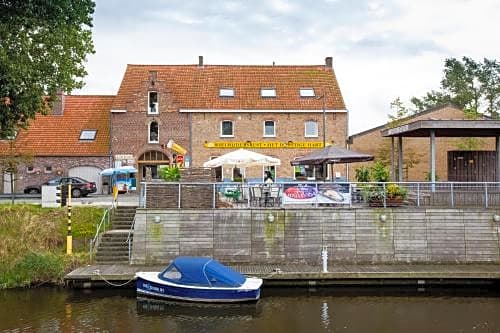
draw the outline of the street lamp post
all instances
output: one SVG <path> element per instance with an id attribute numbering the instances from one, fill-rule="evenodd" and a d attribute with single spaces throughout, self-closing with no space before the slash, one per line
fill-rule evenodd
<path id="1" fill-rule="evenodd" d="M 326 146 L 326 115 L 325 98 L 325 93 L 323 93 L 322 97 L 323 103 L 322 103 L 323 121 L 323 148 L 327 147 Z"/>

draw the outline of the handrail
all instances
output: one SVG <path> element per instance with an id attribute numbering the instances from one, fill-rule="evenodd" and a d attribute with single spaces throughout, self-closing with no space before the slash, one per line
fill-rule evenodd
<path id="1" fill-rule="evenodd" d="M 128 236 L 126 241 L 128 244 L 128 254 L 129 262 L 130 264 L 131 256 L 131 244 L 130 239 L 133 232 L 133 230 L 135 225 L 136 217 L 134 213 L 134 217 L 131 226 L 129 230 Z"/>
<path id="2" fill-rule="evenodd" d="M 101 231 L 100 231 L 102 226 L 103 230 L 102 232 L 105 232 L 106 224 L 108 224 L 109 226 L 110 220 L 110 216 L 112 208 L 107 208 L 99 223 L 96 227 L 96 233 L 93 239 L 90 240 L 89 252 L 90 256 L 90 260 L 92 263 L 92 258 L 94 250 L 97 248 L 100 238 Z"/>
<path id="3" fill-rule="evenodd" d="M 394 181 L 380 182 L 320 181 L 288 181 L 284 180 L 275 182 L 273 186 L 281 187 L 280 199 L 272 205 L 273 208 L 291 205 L 295 208 L 306 207 L 311 204 L 317 207 L 329 206 L 350 207 L 357 206 L 386 207 L 411 206 L 420 207 L 452 207 L 473 206 L 486 208 L 500 205 L 500 182 L 474 182 L 438 181 L 434 182 L 422 181 L 410 181 L 400 182 Z M 144 191 L 141 195 L 142 208 L 147 208 L 146 196 L 151 193 L 153 200 L 159 200 L 154 193 L 157 186 L 170 186 L 169 198 L 180 197 L 180 190 L 184 191 L 183 185 L 202 185 L 212 189 L 203 191 L 203 206 L 210 206 L 215 209 L 232 207 L 238 209 L 247 209 L 254 204 L 251 188 L 255 186 L 269 185 L 259 181 L 249 181 L 244 183 L 238 182 L 143 182 Z M 238 187 L 243 189 L 242 193 L 247 193 L 244 201 L 237 200 L 225 191 Z M 184 202 L 178 201 L 167 206 L 171 208 L 182 208 L 185 203 L 189 204 L 189 199 Z M 315 193 L 308 193 L 306 187 L 312 187 Z M 296 198 L 292 195 L 300 193 L 304 198 Z M 268 207 L 267 203 L 259 206 Z M 146 189 L 147 184 L 153 185 Z M 294 187 L 299 189 L 287 190 Z M 198 195 L 196 200 L 200 200 Z"/>

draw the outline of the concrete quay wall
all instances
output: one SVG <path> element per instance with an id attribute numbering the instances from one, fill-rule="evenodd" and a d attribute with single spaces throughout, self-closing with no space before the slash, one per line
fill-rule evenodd
<path id="1" fill-rule="evenodd" d="M 493 209 L 460 209 L 388 208 L 372 209 L 366 208 L 342 209 L 320 208 L 316 209 L 250 209 L 246 210 L 218 209 L 195 210 L 179 209 L 137 209 L 131 260 L 131 264 L 165 264 L 178 255 L 209 256 L 226 263 L 232 262 L 261 264 L 270 263 L 301 263 L 316 264 L 321 262 L 320 254 L 323 247 L 328 248 L 329 262 L 390 264 L 417 263 L 500 263 L 500 222 L 495 221 L 495 215 L 500 215 L 500 211 Z"/>

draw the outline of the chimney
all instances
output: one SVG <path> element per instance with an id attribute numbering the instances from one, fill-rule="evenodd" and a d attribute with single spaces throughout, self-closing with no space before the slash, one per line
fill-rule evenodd
<path id="1" fill-rule="evenodd" d="M 203 63 L 203 55 L 202 57 L 200 54 L 199 59 L 198 67 L 202 68 L 204 66 Z"/>
<path id="2" fill-rule="evenodd" d="M 56 98 L 57 98 L 53 106 L 53 110 L 52 114 L 55 115 L 63 115 L 64 111 L 65 103 L 65 96 L 64 92 L 60 89 L 58 89 L 56 93 Z"/>
<path id="3" fill-rule="evenodd" d="M 328 69 L 333 69 L 333 64 L 332 57 L 326 57 L 325 60 L 325 68 Z"/>

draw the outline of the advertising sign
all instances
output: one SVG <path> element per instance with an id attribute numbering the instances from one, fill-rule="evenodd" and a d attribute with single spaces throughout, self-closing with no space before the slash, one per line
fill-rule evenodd
<path id="1" fill-rule="evenodd" d="M 284 184 L 283 197 L 283 204 L 349 204 L 351 201 L 351 196 L 349 190 L 349 184 L 337 183 L 320 183 L 318 184 L 307 183 L 303 184 Z"/>

